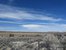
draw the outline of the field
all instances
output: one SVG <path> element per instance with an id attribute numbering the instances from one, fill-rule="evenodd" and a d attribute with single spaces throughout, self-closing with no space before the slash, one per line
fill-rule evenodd
<path id="1" fill-rule="evenodd" d="M 0 31 L 0 50 L 66 50 L 66 32 L 12 32 Z"/>

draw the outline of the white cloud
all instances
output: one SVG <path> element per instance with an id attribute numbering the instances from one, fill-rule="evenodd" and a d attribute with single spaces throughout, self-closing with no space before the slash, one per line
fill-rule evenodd
<path id="1" fill-rule="evenodd" d="M 42 25 L 32 24 L 29 24 L 25 25 L 21 25 L 22 27 L 29 28 L 38 28 L 42 27 Z"/>
<path id="2" fill-rule="evenodd" d="M 54 23 L 55 22 L 60 21 L 64 21 L 64 19 L 59 18 L 49 17 L 48 15 L 44 15 L 39 13 L 39 14 L 35 11 L 31 11 L 36 13 L 37 14 L 30 13 L 28 12 L 32 10 L 27 11 L 16 7 L 13 7 L 5 5 L 0 4 L 0 18 L 10 18 L 15 20 L 16 19 L 22 20 L 19 22 L 15 21 L 16 22 L 8 21 L 0 21 L 2 24 L 2 22 L 5 23 L 18 24 L 18 27 L 19 25 L 21 31 L 21 28 L 23 32 L 23 30 L 22 28 L 27 28 L 25 29 L 24 30 L 24 31 L 40 31 L 38 32 L 45 31 L 65 31 L 66 29 L 66 24 L 62 24 Z M 36 20 L 49 21 L 47 22 L 51 21 L 52 22 L 53 20 L 53 23 L 45 23 L 43 22 L 44 23 L 39 23 L 38 21 L 38 23 L 35 21 L 37 23 L 33 24 L 23 24 L 26 22 L 22 23 L 21 22 L 21 21 L 25 19 L 32 20 Z M 0 27 L 0 31 L 1 29 L 5 30 L 3 29 L 7 30 L 5 29 L 9 30 L 10 28 L 10 26 L 8 26 L 8 29 L 7 29 L 6 25 L 4 29 L 4 27 Z M 16 30 L 14 29 L 19 30 L 15 28 L 16 29 L 12 28 L 12 29 Z M 26 21 L 29 22 L 31 21 Z M 24 25 L 21 25 L 22 24 Z"/>
<path id="3" fill-rule="evenodd" d="M 66 24 L 62 24 L 54 23 L 42 23 L 44 24 L 40 23 L 42 24 L 39 23 L 37 24 L 26 24 L 20 25 L 21 27 L 28 28 L 33 28 L 31 29 L 40 28 L 47 28 L 58 27 L 59 26 L 60 27 L 64 27 Z"/>
<path id="4" fill-rule="evenodd" d="M 18 24 L 18 25 L 22 23 L 20 23 L 12 21 L 0 21 L 0 23 L 5 23 L 14 24 Z"/>
<path id="5" fill-rule="evenodd" d="M 40 32 L 49 31 L 58 31 L 63 32 L 61 31 L 66 31 L 66 24 L 60 24 L 56 23 L 52 24 L 54 23 L 49 24 L 48 22 L 48 24 L 46 23 L 44 24 L 30 24 L 20 25 L 20 26 L 25 28 L 26 31 L 36 31 Z"/>
<path id="6" fill-rule="evenodd" d="M 66 28 L 66 24 L 61 24 L 62 27 Z M 59 23 L 59 25 L 60 25 L 60 24 Z"/>
<path id="7" fill-rule="evenodd" d="M 64 19 L 51 17 L 45 15 L 39 14 L 38 15 L 35 11 L 36 14 L 28 13 L 30 12 L 22 9 L 20 10 L 19 8 L 7 6 L 5 5 L 0 5 L 0 18 L 12 18 L 19 19 L 23 19 L 36 20 L 41 20 L 54 21 L 60 21 Z M 30 11 L 31 11 L 31 10 L 30 9 Z"/>

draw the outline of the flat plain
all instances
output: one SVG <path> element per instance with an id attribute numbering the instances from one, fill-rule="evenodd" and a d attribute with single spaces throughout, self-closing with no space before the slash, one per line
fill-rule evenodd
<path id="1" fill-rule="evenodd" d="M 4 31 L 0 31 L 0 50 L 66 50 L 66 32 L 16 32 Z"/>

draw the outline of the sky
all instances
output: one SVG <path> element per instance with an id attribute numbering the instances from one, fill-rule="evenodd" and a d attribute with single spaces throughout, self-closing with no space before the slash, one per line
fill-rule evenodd
<path id="1" fill-rule="evenodd" d="M 66 30 L 66 0 L 0 0 L 0 31 L 14 31 L 29 32 L 65 32 Z"/>

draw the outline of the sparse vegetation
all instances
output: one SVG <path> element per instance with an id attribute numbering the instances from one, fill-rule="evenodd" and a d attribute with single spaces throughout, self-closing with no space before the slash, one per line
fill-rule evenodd
<path id="1" fill-rule="evenodd" d="M 33 33 L 31 34 L 31 33 L 26 33 L 26 34 L 25 33 L 21 33 L 18 35 L 17 31 L 15 34 L 11 32 L 9 36 L 9 33 L 7 32 L 8 33 L 7 36 L 3 34 L 3 32 L 0 33 L 0 50 L 4 50 L 5 49 L 5 50 L 66 50 L 66 36 L 65 36 L 66 34 L 65 33 L 59 33 L 57 32 L 57 33 L 53 33 L 51 32 L 50 34 L 48 31 L 47 33 Z M 22 35 L 25 35 L 22 37 Z M 12 34 L 14 35 L 12 36 Z M 12 33 L 12 34 L 11 33 Z M 16 34 L 16 35 L 15 35 Z M 39 34 L 39 35 L 38 34 Z M 37 36 L 36 36 L 37 35 Z"/>

